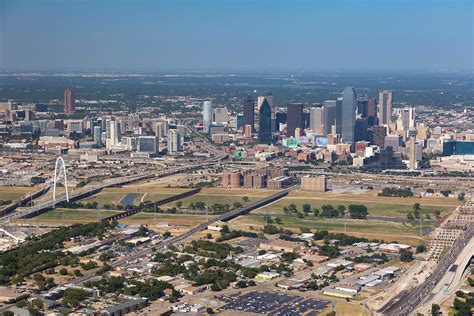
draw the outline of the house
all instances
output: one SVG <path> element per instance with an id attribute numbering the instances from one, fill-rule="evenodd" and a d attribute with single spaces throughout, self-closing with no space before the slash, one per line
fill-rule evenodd
<path id="1" fill-rule="evenodd" d="M 306 255 L 301 258 L 312 263 L 316 265 L 316 264 L 320 264 L 325 262 L 329 260 L 330 258 L 326 256 L 314 255 Z"/>

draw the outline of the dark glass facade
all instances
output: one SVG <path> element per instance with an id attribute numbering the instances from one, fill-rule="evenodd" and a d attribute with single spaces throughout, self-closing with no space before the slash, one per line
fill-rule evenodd
<path id="1" fill-rule="evenodd" d="M 255 102 L 253 98 L 249 95 L 243 99 L 243 126 L 247 125 L 251 125 L 252 127 L 252 132 L 254 129 L 254 114 Z"/>
<path id="2" fill-rule="evenodd" d="M 289 103 L 287 106 L 287 136 L 295 136 L 295 129 L 298 128 L 303 129 L 303 103 Z"/>
<path id="3" fill-rule="evenodd" d="M 445 141 L 443 144 L 443 155 L 445 156 L 458 155 L 474 155 L 474 142 L 472 141 L 455 141 L 451 140 L 449 141 Z"/>
<path id="4" fill-rule="evenodd" d="M 268 144 L 272 143 L 271 117 L 271 109 L 270 104 L 269 104 L 267 99 L 265 99 L 262 104 L 259 110 L 259 128 L 258 135 L 259 143 Z"/>

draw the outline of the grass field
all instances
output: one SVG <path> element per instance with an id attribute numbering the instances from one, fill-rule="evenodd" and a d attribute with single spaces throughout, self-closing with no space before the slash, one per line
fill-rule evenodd
<path id="1" fill-rule="evenodd" d="M 367 205 L 370 215 L 375 216 L 398 217 L 405 218 L 408 213 L 413 212 L 413 204 L 420 203 L 422 208 L 422 212 L 430 214 L 436 209 L 442 212 L 446 212 L 452 210 L 462 203 L 456 199 L 450 198 L 401 198 L 383 197 L 377 196 L 377 192 L 368 192 L 360 194 L 349 194 L 351 193 L 336 194 L 329 192 L 323 193 L 311 192 L 291 191 L 288 196 L 258 210 L 253 213 L 281 213 L 284 207 L 292 203 L 301 211 L 304 204 L 310 204 L 312 208 L 316 208 L 321 209 L 321 205 L 330 204 L 334 206 L 343 205 L 347 207 L 351 204 L 362 204 Z"/>
<path id="2" fill-rule="evenodd" d="M 7 186 L 3 186 L 1 187 L 0 188 L 0 200 L 11 200 L 13 201 L 18 199 L 22 196 L 30 192 L 37 190 L 36 188 L 30 187 L 17 187 Z"/>
<path id="3" fill-rule="evenodd" d="M 367 206 L 371 216 L 380 216 L 405 218 L 408 213 L 413 212 L 413 204 L 420 203 L 424 214 L 432 214 L 435 209 L 444 212 L 450 211 L 462 203 L 456 199 L 435 197 L 413 198 L 378 197 L 376 192 L 371 191 L 360 194 L 342 193 L 338 194 L 330 192 L 323 193 L 313 192 L 291 191 L 288 196 L 269 205 L 253 212 L 254 213 L 268 213 L 278 214 L 282 213 L 284 207 L 294 203 L 301 212 L 303 204 L 310 204 L 312 208 L 320 209 L 322 205 L 330 204 L 335 207 L 339 205 L 362 204 Z M 138 197 L 134 203 L 139 204 L 142 199 L 155 201 L 190 190 L 179 188 L 167 188 L 152 186 L 130 186 L 120 188 L 108 188 L 97 194 L 81 201 L 82 202 L 90 202 L 95 201 L 102 205 L 107 204 L 118 204 L 123 197 L 130 193 L 137 193 Z M 235 201 L 244 204 L 242 198 L 247 195 L 250 203 L 276 192 L 272 190 L 240 189 L 210 188 L 204 188 L 200 193 L 181 200 L 184 207 L 201 200 L 208 205 L 217 203 L 232 205 Z M 165 209 L 176 206 L 176 201 L 162 206 Z"/>
<path id="4" fill-rule="evenodd" d="M 348 303 L 346 302 L 340 302 L 336 303 L 336 309 L 337 315 L 344 316 L 371 316 L 370 312 L 360 305 Z"/>
<path id="5" fill-rule="evenodd" d="M 302 229 L 309 229 L 313 231 L 320 230 L 326 230 L 334 232 L 342 232 L 359 237 L 364 237 L 370 239 L 380 239 L 386 241 L 396 241 L 416 245 L 426 242 L 423 239 L 418 237 L 419 228 L 409 226 L 405 224 L 374 220 L 358 220 L 346 219 L 346 227 L 343 219 L 309 218 L 302 219 L 288 216 L 282 216 L 282 225 L 273 224 L 282 228 L 294 230 L 296 233 Z M 265 223 L 264 216 L 252 214 L 240 217 L 231 222 L 233 226 L 238 227 L 263 226 Z"/>
<path id="6" fill-rule="evenodd" d="M 63 220 L 68 223 L 75 222 L 79 223 L 82 222 L 90 222 L 99 220 L 99 215 L 96 210 L 80 209 L 62 209 L 58 208 L 58 209 L 51 210 L 31 219 L 35 221 L 58 222 L 62 222 Z M 103 218 L 109 216 L 120 213 L 116 211 L 105 211 L 101 211 L 101 217 Z"/>

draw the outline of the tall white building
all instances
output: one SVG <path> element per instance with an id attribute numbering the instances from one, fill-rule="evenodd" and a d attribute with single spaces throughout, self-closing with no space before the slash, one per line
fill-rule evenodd
<path id="1" fill-rule="evenodd" d="M 164 138 L 167 136 L 169 127 L 168 121 L 164 120 L 160 120 L 156 122 L 154 122 L 153 126 L 153 130 L 156 136 L 160 139 Z"/>
<path id="2" fill-rule="evenodd" d="M 120 143 L 121 139 L 121 134 L 120 123 L 115 120 L 116 119 L 112 119 L 108 121 L 106 126 L 107 126 L 106 130 L 107 136 L 106 143 L 106 147 L 109 148 L 117 146 Z"/>
<path id="3" fill-rule="evenodd" d="M 205 133 L 209 133 L 209 128 L 212 124 L 213 120 L 213 114 L 212 105 L 211 101 L 204 101 L 203 104 L 203 132 Z"/>
<path id="4" fill-rule="evenodd" d="M 175 154 L 180 151 L 180 139 L 178 131 L 175 129 L 171 129 L 168 131 L 168 135 L 167 144 L 168 154 Z"/>

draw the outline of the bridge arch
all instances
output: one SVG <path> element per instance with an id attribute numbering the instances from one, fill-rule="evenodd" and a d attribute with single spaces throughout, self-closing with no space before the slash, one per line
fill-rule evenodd
<path id="1" fill-rule="evenodd" d="M 69 198 L 67 184 L 67 180 L 65 163 L 62 157 L 60 156 L 56 159 L 55 166 L 53 182 L 53 201 L 56 201 L 56 188 L 57 182 L 61 173 L 61 169 L 63 172 L 64 181 L 63 183 L 65 188 L 66 198 L 66 199 L 69 203 Z M 59 167 L 59 164 L 61 164 L 61 167 Z"/>

